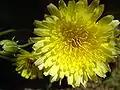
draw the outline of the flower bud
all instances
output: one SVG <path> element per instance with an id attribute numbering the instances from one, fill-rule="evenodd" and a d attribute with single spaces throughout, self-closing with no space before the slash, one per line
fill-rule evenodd
<path id="1" fill-rule="evenodd" d="M 13 53 L 17 52 L 18 48 L 18 46 L 16 42 L 8 40 L 2 40 L 1 42 L 0 40 L 0 45 L 2 45 L 2 50 L 3 48 L 2 52 L 10 54 Z"/>

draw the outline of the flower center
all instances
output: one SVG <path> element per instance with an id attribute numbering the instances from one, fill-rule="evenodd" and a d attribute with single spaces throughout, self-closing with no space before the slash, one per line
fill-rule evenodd
<path id="1" fill-rule="evenodd" d="M 65 41 L 74 48 L 76 47 L 80 47 L 83 43 L 87 41 L 88 37 L 88 34 L 90 34 L 86 31 L 84 26 L 70 23 L 62 23 L 61 26 L 60 30 L 63 37 L 64 37 L 64 41 Z"/>

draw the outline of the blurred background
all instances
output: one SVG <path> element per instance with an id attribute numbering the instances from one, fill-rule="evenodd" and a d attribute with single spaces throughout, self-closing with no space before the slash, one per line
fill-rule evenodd
<path id="1" fill-rule="evenodd" d="M 0 31 L 3 31 L 9 29 L 15 29 L 16 31 L 16 32 L 9 34 L 3 37 L 0 37 L 0 40 L 5 39 L 9 39 L 11 40 L 15 35 L 15 40 L 19 40 L 19 42 L 24 44 L 25 43 L 27 42 L 28 38 L 34 36 L 32 33 L 33 31 L 34 26 L 33 25 L 34 20 L 43 20 L 44 18 L 44 14 L 47 13 L 48 13 L 46 6 L 50 3 L 57 5 L 58 0 L 0 0 Z M 49 87 L 49 77 L 44 78 L 46 79 L 40 80 L 27 80 L 21 77 L 14 69 L 15 69 L 10 61 L 2 60 L 0 60 L 0 90 L 46 90 L 46 87 Z M 109 14 L 110 14 L 114 15 L 115 19 L 116 19 L 120 20 L 120 0 L 101 0 L 100 4 L 105 4 L 105 10 L 103 16 Z M 51 90 L 61 89 L 62 90 L 83 90 L 79 88 L 75 89 L 69 89 L 67 88 L 72 88 L 66 84 L 66 79 L 65 79 L 61 82 L 63 83 L 62 86 L 59 86 L 57 82 L 55 83 L 53 83 L 52 88 Z M 63 0 L 66 2 L 68 2 L 68 0 Z M 93 0 L 89 0 L 90 3 Z M 108 89 L 111 90 L 115 90 L 113 89 Z M 89 89 L 87 90 L 91 90 L 93 89 Z"/>

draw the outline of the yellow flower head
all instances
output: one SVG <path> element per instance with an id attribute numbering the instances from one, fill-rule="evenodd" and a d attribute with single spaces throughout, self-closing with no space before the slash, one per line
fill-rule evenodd
<path id="1" fill-rule="evenodd" d="M 39 71 L 38 67 L 34 65 L 34 61 L 36 60 L 32 53 L 30 53 L 24 50 L 20 50 L 20 54 L 17 55 L 17 59 L 15 61 L 14 65 L 16 65 L 16 70 L 20 75 L 21 73 L 21 76 L 27 79 L 29 78 L 32 79 L 38 78 L 42 78 L 43 74 L 42 76 L 42 71 Z"/>
<path id="2" fill-rule="evenodd" d="M 51 15 L 45 15 L 45 20 L 41 21 L 35 21 L 37 28 L 35 28 L 34 33 L 40 37 L 33 39 L 36 42 L 33 46 L 34 51 L 36 55 L 39 55 L 39 58 L 36 60 L 35 65 L 38 66 L 39 70 L 44 70 L 44 76 L 51 75 L 51 82 L 53 82 L 60 79 L 63 79 L 65 75 L 67 78 L 68 84 L 73 86 L 74 87 L 80 86 L 81 83 L 84 87 L 89 79 L 92 80 L 96 81 L 97 76 L 105 78 L 106 76 L 106 72 L 110 71 L 110 70 L 107 59 L 110 58 L 114 59 L 114 57 L 116 54 L 114 38 L 114 32 L 116 27 L 118 26 L 119 22 L 118 20 L 112 20 L 115 18 L 111 15 L 108 15 L 100 19 L 100 17 L 102 14 L 104 9 L 104 5 L 99 5 L 99 0 L 93 0 L 91 4 L 89 6 L 87 0 L 80 0 L 77 2 L 73 1 L 75 0 L 70 0 L 67 5 L 65 4 L 63 0 L 60 0 L 58 4 L 58 8 L 52 4 L 48 5 L 47 8 Z"/>

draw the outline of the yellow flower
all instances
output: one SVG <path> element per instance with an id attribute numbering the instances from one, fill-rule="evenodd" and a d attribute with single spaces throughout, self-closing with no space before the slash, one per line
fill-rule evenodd
<path id="1" fill-rule="evenodd" d="M 29 78 L 32 79 L 38 78 L 42 78 L 43 74 L 42 76 L 42 71 L 39 71 L 38 67 L 34 65 L 34 61 L 36 60 L 33 54 L 28 52 L 24 50 L 20 50 L 20 54 L 18 54 L 16 59 L 14 65 L 16 65 L 16 70 L 20 75 L 21 73 L 21 76 L 27 79 Z"/>
<path id="2" fill-rule="evenodd" d="M 100 18 L 104 10 L 104 5 L 99 5 L 99 0 L 94 0 L 89 6 L 87 0 L 80 0 L 77 2 L 73 1 L 75 0 L 70 0 L 67 5 L 65 4 L 63 0 L 60 0 L 58 4 L 58 8 L 52 4 L 48 5 L 47 8 L 51 15 L 45 15 L 45 20 L 41 21 L 35 21 L 35 25 L 38 27 L 34 29 L 34 34 L 41 36 L 33 39 L 35 43 L 33 47 L 35 54 L 39 56 L 40 57 L 36 60 L 35 65 L 38 66 L 39 70 L 44 70 L 44 75 L 46 76 L 51 75 L 51 82 L 52 82 L 63 79 L 65 75 L 65 77 L 67 77 L 68 84 L 73 86 L 74 87 L 80 86 L 81 83 L 84 87 L 86 84 L 89 79 L 92 80 L 96 81 L 97 80 L 97 76 L 105 78 L 106 76 L 106 72 L 110 71 L 110 70 L 107 59 L 110 58 L 114 59 L 114 56 L 116 56 L 115 44 L 114 39 L 114 32 L 120 21 L 116 20 L 112 20 L 115 18 L 111 15 L 108 15 L 104 17 Z"/>

